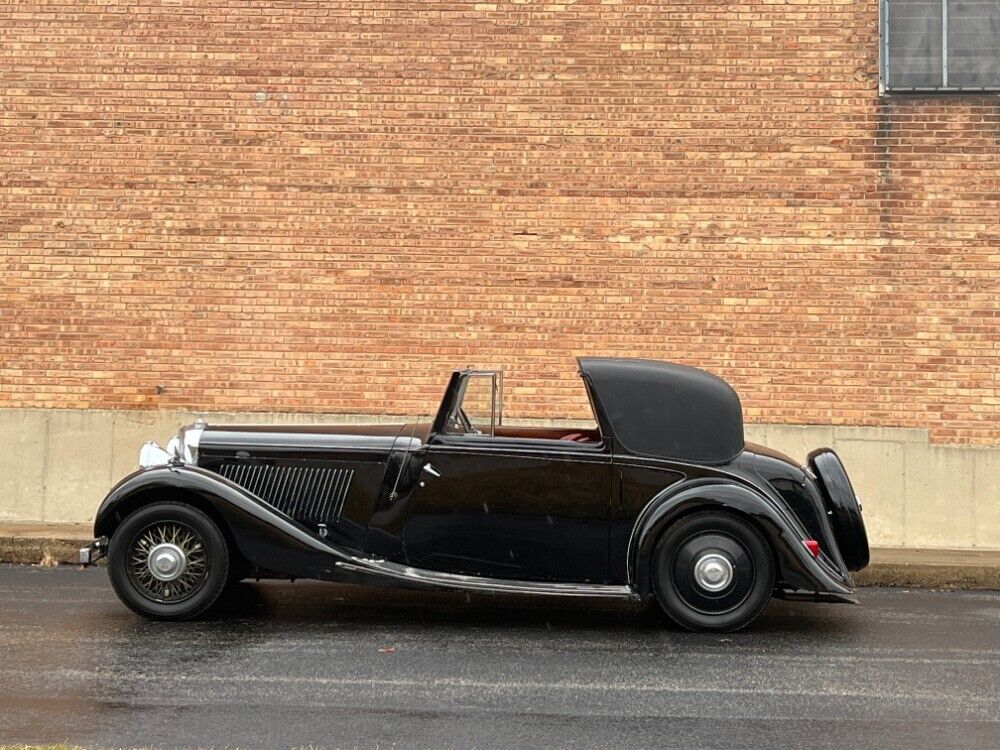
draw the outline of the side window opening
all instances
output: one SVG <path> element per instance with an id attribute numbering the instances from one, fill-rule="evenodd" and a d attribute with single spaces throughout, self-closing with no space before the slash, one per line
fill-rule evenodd
<path id="1" fill-rule="evenodd" d="M 509 425 L 503 424 L 503 378 L 499 371 L 471 371 L 463 374 L 461 383 L 444 430 L 446 434 L 502 438 L 518 440 L 539 440 L 594 444 L 601 443 L 603 439 L 599 427 L 587 384 L 581 380 L 580 401 L 587 406 L 588 417 L 580 418 L 578 413 L 566 426 L 550 426 L 542 424 L 523 424 Z"/>

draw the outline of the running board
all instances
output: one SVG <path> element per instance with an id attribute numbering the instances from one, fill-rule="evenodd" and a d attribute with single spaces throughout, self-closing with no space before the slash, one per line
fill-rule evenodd
<path id="1" fill-rule="evenodd" d="M 501 579 L 440 572 L 417 568 L 379 559 L 354 558 L 351 562 L 339 561 L 335 564 L 340 569 L 356 573 L 377 575 L 412 584 L 434 588 L 445 588 L 498 593 L 543 595 L 548 596 L 592 597 L 615 599 L 634 600 L 641 599 L 629 586 L 580 583 L 566 583 Z"/>

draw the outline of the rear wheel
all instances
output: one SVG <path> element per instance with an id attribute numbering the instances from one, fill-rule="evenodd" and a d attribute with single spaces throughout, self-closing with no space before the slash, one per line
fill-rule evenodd
<path id="1" fill-rule="evenodd" d="M 717 631 L 733 631 L 745 627 L 759 615 L 768 601 L 774 586 L 774 561 L 768 545 L 758 530 L 750 524 L 732 515 L 714 512 L 706 512 L 685 517 L 666 530 L 657 545 L 652 559 L 654 592 L 660 606 L 678 624 L 690 630 Z"/>
<path id="2" fill-rule="evenodd" d="M 154 619 L 175 620 L 197 617 L 213 605 L 227 585 L 230 572 L 230 557 L 227 542 L 217 526 L 203 511 L 180 503 L 163 502 L 143 507 L 127 517 L 116 530 L 111 538 L 108 552 L 110 581 L 120 599 L 135 612 Z"/>

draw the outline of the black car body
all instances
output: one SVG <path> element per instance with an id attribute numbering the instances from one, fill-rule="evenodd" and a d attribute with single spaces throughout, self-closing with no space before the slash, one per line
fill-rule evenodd
<path id="1" fill-rule="evenodd" d="M 694 629 L 734 629 L 754 619 L 770 595 L 853 602 L 852 572 L 868 564 L 868 545 L 858 503 L 840 460 L 829 448 L 813 452 L 804 466 L 779 453 L 744 441 L 741 406 L 735 391 L 721 379 L 694 368 L 645 360 L 582 358 L 578 362 L 599 428 L 511 427 L 502 423 L 502 375 L 491 371 L 455 371 L 433 423 L 359 426 L 218 426 L 195 422 L 163 448 L 144 445 L 140 469 L 110 490 L 95 518 L 95 542 L 81 551 L 81 562 L 90 562 L 109 550 L 112 580 L 126 604 L 148 616 L 176 619 L 203 612 L 226 583 L 242 577 L 301 577 L 370 584 L 579 596 L 638 598 L 653 594 L 675 620 Z M 193 509 L 201 518 L 154 513 L 165 504 Z M 178 541 L 190 532 L 200 563 Z M 225 556 L 225 580 L 209 581 Z M 204 520 L 219 530 L 220 543 Z"/>

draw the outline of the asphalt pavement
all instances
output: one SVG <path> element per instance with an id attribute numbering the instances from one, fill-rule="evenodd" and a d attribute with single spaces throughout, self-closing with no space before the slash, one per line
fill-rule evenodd
<path id="1" fill-rule="evenodd" d="M 669 625 L 650 607 L 594 601 L 472 596 L 457 592 L 407 592 L 307 582 L 244 584 L 211 620 L 176 624 L 150 623 L 128 612 L 115 598 L 103 569 L 0 567 L 0 743 L 67 742 L 97 747 L 290 747 L 379 749 L 428 748 L 852 748 L 1000 748 L 1000 592 L 948 592 L 863 589 L 861 606 L 774 602 L 750 630 L 725 636 L 685 633 Z"/>

